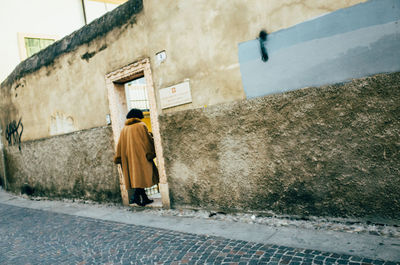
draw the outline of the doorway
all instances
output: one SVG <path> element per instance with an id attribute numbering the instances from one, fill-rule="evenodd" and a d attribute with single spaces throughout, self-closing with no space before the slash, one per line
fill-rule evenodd
<path id="1" fill-rule="evenodd" d="M 124 84 L 125 93 L 127 102 L 127 112 L 133 108 L 140 109 L 143 113 L 144 118 L 142 120 L 146 125 L 150 133 L 152 134 L 152 130 L 150 114 L 150 107 L 147 90 L 146 80 L 144 76 L 140 76 Z M 158 184 L 149 188 L 145 188 L 146 194 L 155 201 L 151 206 L 161 206 L 161 199 L 159 191 L 159 186 Z M 132 195 L 132 190 L 128 190 L 128 197 L 130 198 Z M 156 161 L 153 162 L 157 165 Z"/>
<path id="2" fill-rule="evenodd" d="M 159 185 L 147 190 L 148 194 L 154 198 L 155 202 L 147 206 L 170 208 L 170 203 L 168 185 L 166 178 L 162 146 L 158 120 L 158 112 L 152 78 L 149 59 L 144 60 L 126 66 L 110 73 L 105 76 L 107 86 L 111 121 L 115 148 L 117 145 L 120 133 L 124 125 L 126 113 L 132 107 L 144 110 L 145 119 L 143 120 L 152 132 L 154 137 L 154 141 L 156 152 L 156 163 L 159 171 L 160 181 Z M 131 191 L 124 179 L 120 165 L 118 165 L 118 169 L 122 201 L 124 205 L 129 205 L 129 198 Z"/>

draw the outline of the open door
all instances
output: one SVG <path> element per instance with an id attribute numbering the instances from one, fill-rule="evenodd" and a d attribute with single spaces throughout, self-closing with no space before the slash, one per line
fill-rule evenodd
<path id="1" fill-rule="evenodd" d="M 120 133 L 124 125 L 126 114 L 130 108 L 136 108 L 144 110 L 145 117 L 144 121 L 153 134 L 157 158 L 156 163 L 159 171 L 160 181 L 159 186 L 147 189 L 148 195 L 155 199 L 155 203 L 148 205 L 158 207 L 170 208 L 170 202 L 168 188 L 168 184 L 166 178 L 158 119 L 158 113 L 152 79 L 149 60 L 147 59 L 141 61 L 124 67 L 106 75 L 110 112 L 115 147 L 117 145 Z M 122 171 L 119 165 L 118 166 L 120 185 L 122 200 L 124 205 L 129 205 L 130 190 L 122 175 Z"/>

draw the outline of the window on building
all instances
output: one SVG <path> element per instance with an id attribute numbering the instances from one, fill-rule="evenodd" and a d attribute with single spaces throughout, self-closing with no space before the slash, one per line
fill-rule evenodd
<path id="1" fill-rule="evenodd" d="M 26 51 L 27 58 L 45 48 L 55 42 L 55 39 L 49 39 L 35 38 L 31 38 L 25 37 L 24 40 Z"/>
<path id="2" fill-rule="evenodd" d="M 18 39 L 20 56 L 21 60 L 24 60 L 29 57 L 43 49 L 44 49 L 55 42 L 58 38 L 57 36 L 40 34 L 22 33 L 18 33 Z"/>

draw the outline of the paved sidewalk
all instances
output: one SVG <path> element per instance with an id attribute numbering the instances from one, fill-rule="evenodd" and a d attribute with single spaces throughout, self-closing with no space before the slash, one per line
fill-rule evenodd
<path id="1" fill-rule="evenodd" d="M 383 264 L 387 260 L 386 264 L 400 264 L 400 239 L 368 235 L 361 235 L 336 232 L 288 228 L 284 227 L 279 228 L 262 225 L 169 216 L 161 216 L 147 212 L 131 212 L 128 207 L 75 203 L 56 201 L 35 201 L 12 195 L 0 189 L 0 264 L 25 264 L 29 262 L 33 264 L 100 264 L 104 263 L 117 264 L 198 264 L 220 264 L 224 262 L 234 264 L 265 264 L 269 263 L 296 264 Z"/>

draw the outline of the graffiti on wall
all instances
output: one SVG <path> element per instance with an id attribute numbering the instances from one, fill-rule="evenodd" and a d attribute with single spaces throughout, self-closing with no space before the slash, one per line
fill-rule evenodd
<path id="1" fill-rule="evenodd" d="M 7 140 L 9 145 L 18 145 L 20 152 L 21 150 L 21 138 L 23 131 L 23 125 L 21 121 L 22 118 L 20 118 L 18 122 L 18 123 L 14 120 L 8 124 L 6 128 L 5 133 L 6 140 Z"/>

